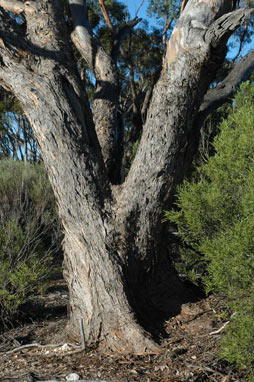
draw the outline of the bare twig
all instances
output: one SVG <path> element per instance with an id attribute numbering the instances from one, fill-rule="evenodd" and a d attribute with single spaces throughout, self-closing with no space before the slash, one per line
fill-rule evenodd
<path id="1" fill-rule="evenodd" d="M 28 344 L 20 346 L 16 348 L 5 353 L 6 354 L 11 354 L 18 351 L 22 350 L 26 348 L 35 347 L 44 348 L 48 348 L 59 347 L 65 345 L 65 344 L 71 347 L 79 349 L 82 347 L 79 345 L 77 345 L 69 343 L 61 342 L 63 343 L 53 344 L 48 344 L 44 345 L 37 343 Z"/>
<path id="2" fill-rule="evenodd" d="M 170 21 L 169 19 L 168 21 L 168 16 L 167 14 L 166 19 L 164 26 L 163 33 L 162 41 L 165 47 L 166 47 L 167 40 L 166 42 L 166 40 L 167 32 L 171 26 L 174 19 L 174 17 L 171 17 Z"/>
<path id="3" fill-rule="evenodd" d="M 217 330 L 211 332 L 206 335 L 208 336 L 215 335 L 220 333 L 220 332 L 224 330 L 224 328 L 231 322 L 229 321 L 225 322 L 222 326 L 222 327 Z"/>
<path id="4" fill-rule="evenodd" d="M 236 60 L 239 56 L 242 50 L 244 39 L 244 38 L 247 33 L 248 28 L 249 24 L 249 20 L 248 19 L 245 23 L 244 30 L 242 34 L 240 39 L 240 43 L 238 51 L 236 55 L 233 59 L 232 61 L 234 64 Z"/>
<path id="5" fill-rule="evenodd" d="M 113 30 L 114 28 L 112 24 L 109 16 L 105 5 L 104 0 L 99 0 L 99 3 L 101 7 L 104 19 L 106 23 L 109 27 L 109 28 Z"/>
<path id="6" fill-rule="evenodd" d="M 238 88 L 242 81 L 246 81 L 249 77 L 254 69 L 254 51 L 250 51 L 249 53 L 240 60 L 226 77 L 216 88 L 210 89 L 207 92 L 200 107 L 200 110 L 197 119 L 196 125 L 201 128 L 206 118 L 210 114 L 219 107 L 232 97 Z"/>
<path id="7" fill-rule="evenodd" d="M 138 16 L 138 13 L 143 5 L 145 1 L 146 0 L 142 0 L 136 11 L 134 19 L 135 18 Z"/>
<path id="8" fill-rule="evenodd" d="M 113 44 L 111 55 L 111 56 L 115 61 L 118 56 L 121 46 L 121 45 L 123 41 L 127 35 L 142 19 L 140 18 L 134 18 L 134 19 L 129 21 L 124 25 L 120 28 L 114 39 Z"/>
<path id="9" fill-rule="evenodd" d="M 221 328 L 220 328 L 205 335 L 203 335 L 200 337 L 205 337 L 218 334 L 223 331 L 226 326 L 232 321 L 230 320 L 227 321 L 223 324 Z M 236 312 L 232 314 L 230 318 L 230 319 L 237 314 L 236 313 Z"/>
<path id="10" fill-rule="evenodd" d="M 180 13 L 182 13 L 188 1 L 189 0 L 183 0 L 182 3 L 180 11 Z"/>

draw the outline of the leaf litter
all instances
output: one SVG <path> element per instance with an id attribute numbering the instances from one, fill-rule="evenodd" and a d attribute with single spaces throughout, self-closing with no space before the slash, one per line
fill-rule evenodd
<path id="1" fill-rule="evenodd" d="M 74 373 L 80 377 L 80 381 L 113 382 L 239 382 L 246 381 L 248 371 L 241 372 L 218 357 L 220 339 L 224 329 L 220 331 L 226 320 L 221 318 L 223 310 L 223 301 L 220 297 L 210 296 L 197 302 L 184 304 L 179 314 L 165 322 L 165 328 L 168 335 L 161 343 L 161 352 L 157 354 L 133 354 L 129 355 L 108 353 L 102 352 L 95 348 L 88 348 L 84 351 L 78 344 L 73 344 L 64 332 L 68 320 L 67 315 L 68 292 L 63 287 L 65 282 L 61 281 L 50 294 L 50 299 L 47 295 L 38 297 L 42 306 L 42 310 L 52 308 L 52 314 L 33 321 L 5 331 L 0 334 L 0 382 L 37 382 L 41 381 L 64 382 L 67 376 Z"/>

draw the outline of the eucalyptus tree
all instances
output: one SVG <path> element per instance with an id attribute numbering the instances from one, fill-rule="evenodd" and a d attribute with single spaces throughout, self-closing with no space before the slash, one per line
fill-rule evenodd
<path id="1" fill-rule="evenodd" d="M 32 130 L 24 114 L 20 104 L 13 95 L 2 88 L 0 88 L 0 158 L 9 158 L 37 163 L 42 160 L 38 148 L 37 143 L 34 138 Z"/>
<path id="2" fill-rule="evenodd" d="M 189 0 L 184 7 L 168 41 L 159 77 L 153 89 L 142 131 L 139 147 L 127 177 L 121 182 L 119 174 L 123 156 L 121 127 L 118 111 L 121 88 L 117 69 L 124 40 L 140 20 L 127 20 L 122 26 L 112 22 L 105 6 L 103 11 L 105 19 L 112 31 L 112 49 L 106 50 L 92 28 L 88 16 L 88 9 L 84 0 L 70 0 L 66 6 L 71 15 L 72 32 L 66 22 L 66 10 L 60 0 L 22 1 L 0 0 L 0 80 L 19 100 L 36 137 L 55 194 L 64 231 L 64 274 L 70 289 L 70 308 L 69 331 L 78 337 L 80 319 L 84 324 L 85 339 L 88 344 L 99 342 L 112 349 L 133 352 L 153 350 L 156 346 L 150 337 L 146 335 L 141 325 L 149 329 L 148 316 L 158 318 L 176 312 L 185 292 L 171 264 L 167 250 L 165 228 L 162 224 L 162 213 L 172 202 L 176 184 L 181 181 L 191 162 L 197 147 L 200 126 L 208 114 L 225 101 L 253 69 L 253 51 L 239 61 L 225 79 L 215 89 L 209 88 L 225 58 L 227 41 L 231 34 L 246 21 L 253 11 L 248 8 L 237 9 L 231 0 Z M 89 100 L 78 68 L 76 49 L 96 79 L 93 100 Z"/>

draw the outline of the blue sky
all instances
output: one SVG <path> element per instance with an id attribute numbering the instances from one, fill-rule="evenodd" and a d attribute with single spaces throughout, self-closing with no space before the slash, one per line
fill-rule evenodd
<path id="1" fill-rule="evenodd" d="M 148 18 L 146 14 L 146 10 L 149 2 L 149 0 L 121 0 L 127 7 L 130 13 L 132 18 L 134 17 L 136 12 L 142 2 L 142 5 L 138 13 L 138 17 L 140 17 L 148 20 L 150 25 L 156 25 L 156 21 L 157 20 Z M 245 46 L 242 52 L 242 56 L 246 54 L 250 49 L 254 49 L 254 40 L 247 46 Z M 229 53 L 229 57 L 233 57 L 235 53 L 238 49 L 234 49 L 233 51 Z"/>
<path id="2" fill-rule="evenodd" d="M 132 17 L 134 17 L 136 12 L 139 7 L 139 6 L 142 2 L 142 0 L 122 0 L 122 2 L 126 5 L 128 9 L 131 14 Z M 144 0 L 143 4 L 139 11 L 138 16 L 142 18 L 147 18 L 146 13 L 146 9 L 148 4 L 148 0 Z"/>
<path id="3" fill-rule="evenodd" d="M 138 17 L 148 20 L 150 25 L 156 25 L 156 20 L 152 18 L 152 19 L 147 17 L 146 12 L 149 2 L 149 0 L 119 0 L 124 4 L 125 4 L 129 11 L 131 15 L 131 18 L 134 18 L 137 11 L 140 5 L 142 5 L 141 6 L 138 13 Z"/>

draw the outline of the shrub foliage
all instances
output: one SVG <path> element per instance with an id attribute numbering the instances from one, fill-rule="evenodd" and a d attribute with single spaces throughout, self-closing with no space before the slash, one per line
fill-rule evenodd
<path id="1" fill-rule="evenodd" d="M 54 196 L 45 171 L 42 165 L 37 165 L 11 160 L 0 160 L 0 167 L 0 321 L 4 323 L 11 321 L 17 316 L 18 308 L 42 289 L 51 272 L 52 261 L 54 253 L 59 250 L 61 235 L 56 213 Z"/>
<path id="2" fill-rule="evenodd" d="M 197 168 L 194 178 L 190 181 L 185 181 L 183 185 L 179 187 L 177 196 L 176 209 L 166 213 L 166 218 L 177 225 L 179 235 L 185 245 L 182 251 L 182 261 L 179 265 L 181 272 L 189 273 L 193 279 L 201 278 L 208 291 L 214 291 L 218 292 L 226 297 L 235 313 L 222 342 L 222 356 L 231 362 L 235 362 L 239 366 L 245 368 L 254 367 L 254 333 L 253 329 L 254 319 L 254 177 L 254 86 L 248 82 L 242 85 L 232 104 L 232 111 L 220 126 L 220 132 L 214 141 L 214 148 L 215 154 L 207 159 L 206 163 Z"/>

